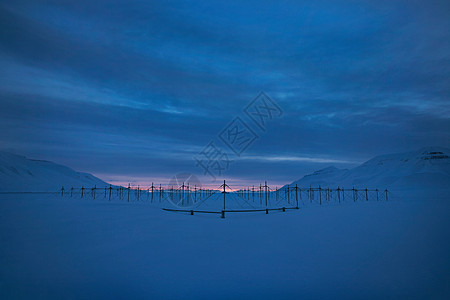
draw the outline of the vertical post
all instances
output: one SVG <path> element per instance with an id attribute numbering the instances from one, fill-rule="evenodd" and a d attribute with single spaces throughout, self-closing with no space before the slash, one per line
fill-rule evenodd
<path id="1" fill-rule="evenodd" d="M 64 188 L 62 185 L 61 192 L 61 197 L 65 196 L 64 195 Z"/>
<path id="2" fill-rule="evenodd" d="M 153 202 L 153 198 L 154 186 L 152 181 L 151 191 L 152 195 L 151 193 L 151 204 Z"/>
<path id="3" fill-rule="evenodd" d="M 224 179 L 223 190 L 223 197 L 224 195 L 223 202 L 223 210 L 225 210 L 226 206 L 226 195 L 225 197 L 226 193 L 226 182 Z"/>
<path id="4" fill-rule="evenodd" d="M 378 189 L 376 189 L 377 202 L 379 200 L 378 195 Z"/>
<path id="5" fill-rule="evenodd" d="M 182 188 L 181 194 L 181 198 L 182 206 L 184 206 L 184 188 L 185 186 L 183 181 L 181 188 Z"/>
<path id="6" fill-rule="evenodd" d="M 187 198 L 187 205 L 190 205 L 190 190 L 189 183 L 188 181 L 187 190 L 188 195 Z"/>
<path id="7" fill-rule="evenodd" d="M 159 202 L 161 202 L 162 196 L 162 184 L 160 184 L 160 189 L 159 198 Z"/>
<path id="8" fill-rule="evenodd" d="M 138 184 L 137 195 L 137 201 L 139 201 L 140 195 L 140 188 Z"/>
<path id="9" fill-rule="evenodd" d="M 224 179 L 223 188 L 223 208 L 221 218 L 225 218 L 226 201 L 226 182 Z"/>
<path id="10" fill-rule="evenodd" d="M 354 202 L 356 202 L 355 192 L 355 188 L 354 187 L 352 188 L 353 198 Z"/>
<path id="11" fill-rule="evenodd" d="M 287 198 L 289 205 L 290 203 L 290 187 L 288 184 L 287 189 Z"/>
<path id="12" fill-rule="evenodd" d="M 93 189 L 93 197 L 95 201 L 95 197 L 96 193 L 95 195 L 96 191 L 96 184 Z"/>
<path id="13" fill-rule="evenodd" d="M 83 198 L 84 191 L 84 187 L 82 187 L 81 190 L 81 198 Z"/>
<path id="14" fill-rule="evenodd" d="M 298 210 L 299 205 L 298 207 L 298 187 L 297 183 L 295 187 L 296 195 L 296 207 Z"/>
<path id="15" fill-rule="evenodd" d="M 109 201 L 111 201 L 111 195 L 112 187 L 110 184 L 109 191 Z"/>
<path id="16" fill-rule="evenodd" d="M 127 189 L 128 191 L 128 200 L 127 200 L 129 203 L 130 199 L 130 182 Z"/>
<path id="17" fill-rule="evenodd" d="M 262 186 L 260 182 L 259 192 L 260 204 L 261 206 L 262 204 Z"/>
<path id="18" fill-rule="evenodd" d="M 322 195 L 321 188 L 319 185 L 319 191 L 320 205 L 322 204 Z"/>
<path id="19" fill-rule="evenodd" d="M 184 203 L 185 193 L 185 187 L 187 186 L 184 185 L 184 181 L 182 187 L 181 191 L 182 203 Z"/>
<path id="20" fill-rule="evenodd" d="M 74 189 L 72 186 L 71 191 L 71 198 L 73 194 L 73 189 Z"/>
<path id="21" fill-rule="evenodd" d="M 265 181 L 265 205 L 267 208 L 268 204 L 268 190 L 267 181 Z"/>
<path id="22" fill-rule="evenodd" d="M 254 203 L 254 186 L 253 184 L 252 191 L 252 197 Z"/>
<path id="23" fill-rule="evenodd" d="M 340 203 L 340 190 L 339 185 L 337 190 L 338 196 L 338 203 Z"/>
<path id="24" fill-rule="evenodd" d="M 387 202 L 388 200 L 388 191 L 386 188 L 385 192 L 385 196 Z"/>

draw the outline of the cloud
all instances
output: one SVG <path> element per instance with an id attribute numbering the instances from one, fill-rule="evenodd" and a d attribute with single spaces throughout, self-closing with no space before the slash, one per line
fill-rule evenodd
<path id="1" fill-rule="evenodd" d="M 359 162 L 357 161 L 353 161 L 334 159 L 314 157 L 291 156 L 245 156 L 240 159 L 245 160 L 267 161 L 272 162 L 307 162 L 314 163 L 335 164 L 333 163 L 342 164 L 356 164 Z"/>
<path id="2" fill-rule="evenodd" d="M 63 1 L 16 1 L 0 4 L 0 140 L 3 146 L 19 152 L 77 166 L 85 170 L 118 178 L 123 175 L 160 178 L 181 171 L 200 172 L 191 159 L 236 116 L 244 117 L 242 110 L 261 90 L 266 91 L 283 109 L 284 117 L 269 123 L 266 132 L 258 132 L 259 138 L 227 174 L 241 180 L 263 175 L 289 181 L 326 164 L 355 164 L 380 153 L 397 152 L 430 145 L 449 146 L 450 125 L 448 96 L 450 92 L 449 64 L 450 60 L 448 1 L 350 1 L 340 2 L 323 0 L 314 2 L 298 1 L 200 1 L 196 2 L 172 1 L 168 4 L 155 1 Z"/>

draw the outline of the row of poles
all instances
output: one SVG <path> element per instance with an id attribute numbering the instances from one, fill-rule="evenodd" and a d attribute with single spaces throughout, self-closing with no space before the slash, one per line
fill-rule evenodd
<path id="1" fill-rule="evenodd" d="M 150 188 L 144 189 L 137 187 L 112 187 L 112 186 L 101 188 L 95 186 L 91 188 L 86 187 L 65 189 L 63 186 L 61 189 L 61 197 L 70 193 L 70 197 L 76 194 L 80 194 L 82 198 L 90 194 L 94 198 L 103 191 L 104 197 L 110 200 L 112 197 L 117 196 L 122 199 L 126 196 L 128 201 L 130 201 L 130 195 L 135 197 L 138 201 L 146 196 L 146 200 L 150 199 L 152 203 L 155 197 L 161 202 L 164 195 L 168 196 L 173 200 L 177 198 L 184 199 L 195 202 L 205 196 L 209 196 L 218 190 L 208 189 L 202 189 L 195 186 L 191 188 L 183 183 L 179 188 L 172 187 L 168 188 L 163 188 L 161 184 L 157 186 L 152 185 Z M 245 198 L 254 202 L 259 199 L 260 204 L 268 205 L 269 197 L 275 196 L 276 200 L 285 199 L 290 203 L 290 200 L 294 200 L 292 194 L 296 194 L 295 199 L 298 200 L 298 194 L 301 200 L 302 193 L 306 193 L 310 201 L 314 200 L 317 193 L 320 205 L 323 197 L 328 201 L 335 196 L 339 202 L 345 200 L 345 193 L 351 192 L 353 201 L 357 201 L 360 197 L 360 193 L 364 193 L 364 198 L 368 201 L 370 192 L 375 192 L 377 201 L 380 199 L 380 194 L 383 192 L 384 200 L 388 200 L 388 189 L 383 191 L 376 189 L 358 189 L 354 188 L 348 189 L 338 187 L 334 189 L 317 187 L 319 188 L 301 188 L 296 185 L 272 190 L 265 181 L 264 185 L 261 184 L 258 189 L 254 187 L 239 190 L 235 192 L 240 197 Z M 220 187 L 222 194 L 224 186 L 231 189 L 225 182 Z"/>
<path id="2" fill-rule="evenodd" d="M 226 203 L 227 199 L 226 194 L 233 193 L 243 199 L 251 200 L 253 203 L 257 203 L 259 197 L 259 204 L 265 207 L 266 214 L 271 210 L 280 210 L 285 211 L 285 207 L 275 208 L 269 208 L 269 202 L 275 201 L 275 205 L 284 202 L 293 208 L 298 209 L 300 200 L 303 204 L 306 199 L 308 202 L 318 201 L 321 206 L 324 201 L 328 202 L 334 199 L 339 203 L 349 197 L 355 202 L 359 200 L 369 201 L 370 195 L 376 195 L 376 201 L 388 200 L 388 190 L 368 189 L 358 189 L 354 188 L 348 189 L 338 187 L 334 189 L 318 187 L 316 188 L 311 187 L 305 188 L 298 187 L 298 185 L 272 189 L 265 182 L 264 185 L 260 184 L 259 189 L 254 187 L 233 191 L 225 180 L 218 190 L 212 189 L 204 189 L 190 186 L 184 183 L 178 187 L 173 187 L 163 188 L 162 184 L 156 187 L 153 183 L 148 189 L 143 189 L 138 186 L 133 188 L 129 183 L 128 187 L 114 186 L 99 188 L 95 186 L 92 188 L 71 188 L 67 190 L 63 187 L 61 189 L 61 196 L 68 195 L 72 197 L 77 194 L 80 194 L 81 198 L 90 196 L 94 199 L 102 196 L 110 201 L 113 198 L 125 199 L 129 202 L 135 199 L 138 201 L 162 202 L 167 199 L 170 199 L 172 203 L 182 207 L 195 204 L 199 202 L 207 199 L 212 195 L 220 191 L 223 195 L 223 209 L 219 212 L 212 213 L 221 213 L 224 219 L 227 208 Z M 175 210 L 178 211 L 187 211 L 191 213 L 206 211 L 184 210 Z M 261 211 L 261 209 L 247 209 L 239 212 L 249 211 Z"/>
<path id="3" fill-rule="evenodd" d="M 62 187 L 60 191 L 62 197 L 67 196 L 73 197 L 76 195 L 80 195 L 81 199 L 89 196 L 95 199 L 102 196 L 110 201 L 114 198 L 118 198 L 122 200 L 126 198 L 128 202 L 133 201 L 134 198 L 138 201 L 148 200 L 151 202 L 162 202 L 165 197 L 170 197 L 171 200 L 175 200 L 178 198 L 196 202 L 207 196 L 211 195 L 215 190 L 197 188 L 197 185 L 190 189 L 189 184 L 184 184 L 178 188 L 174 187 L 167 188 L 163 188 L 162 185 L 156 186 L 152 183 L 151 187 L 145 189 L 138 187 L 132 187 L 129 183 L 128 187 L 117 186 L 101 187 L 93 186 L 95 187 L 86 187 L 76 188 L 72 187 L 69 189 Z"/>
<path id="4" fill-rule="evenodd" d="M 266 181 L 264 185 L 260 185 L 259 189 L 255 189 L 255 187 L 244 189 L 238 191 L 239 196 L 255 202 L 255 195 L 256 193 L 256 198 L 262 205 L 264 200 L 266 205 L 269 197 L 275 195 L 276 201 L 277 202 L 284 199 L 289 203 L 294 200 L 298 203 L 298 196 L 302 201 L 302 193 L 305 194 L 308 199 L 311 203 L 317 197 L 320 205 L 323 197 L 325 201 L 329 201 L 334 198 L 340 203 L 340 202 L 345 200 L 346 193 L 351 193 L 351 197 L 354 202 L 358 201 L 363 193 L 363 198 L 368 202 L 370 193 L 374 193 L 378 202 L 383 195 L 384 200 L 388 201 L 388 190 L 370 189 L 359 189 L 355 188 L 347 189 L 339 187 L 335 189 L 329 188 L 321 188 L 320 186 L 316 188 L 311 187 L 305 188 L 298 187 L 298 185 L 292 186 L 287 186 L 280 189 L 276 188 L 273 190 L 268 187 Z"/>

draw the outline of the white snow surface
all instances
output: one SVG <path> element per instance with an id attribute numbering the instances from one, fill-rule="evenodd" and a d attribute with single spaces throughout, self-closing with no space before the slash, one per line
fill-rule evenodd
<path id="1" fill-rule="evenodd" d="M 291 183 L 290 186 L 298 185 L 300 187 L 326 187 L 357 188 L 402 189 L 444 188 L 450 186 L 450 149 L 441 147 L 427 147 L 417 151 L 397 154 L 380 155 L 350 170 L 344 169 L 339 169 L 333 166 L 315 172 Z"/>
<path id="2" fill-rule="evenodd" d="M 326 182 L 336 182 L 341 174 L 346 174 L 347 183 L 372 179 L 378 184 L 388 184 L 387 177 L 401 188 L 390 193 L 389 201 L 354 201 L 347 198 L 339 204 L 335 200 L 322 203 L 302 201 L 299 209 L 284 212 L 228 214 L 224 220 L 214 214 L 189 214 L 162 211 L 159 205 L 146 200 L 127 202 L 126 198 L 113 198 L 110 202 L 107 196 L 98 194 L 95 200 L 88 192 L 84 196 L 55 193 L 49 194 L 0 194 L 0 299 L 450 299 L 450 190 L 448 186 L 448 149 L 438 151 L 434 148 L 409 154 L 380 156 L 352 170 L 325 169 L 315 174 Z M 73 170 L 46 162 L 32 162 L 12 155 L 12 162 L 2 153 L 2 174 L 15 174 L 28 179 L 27 170 L 35 176 L 42 174 L 54 179 L 59 178 L 57 188 L 71 178 L 77 183 L 82 179 Z M 431 184 L 428 176 L 443 178 L 444 184 Z M 5 170 L 5 166 L 12 166 L 16 169 Z"/>
<path id="3" fill-rule="evenodd" d="M 192 215 L 181 213 L 165 212 L 147 202 L 108 201 L 102 198 L 64 198 L 54 195 L 0 195 L 0 298 L 5 299 L 448 299 L 450 274 L 450 206 L 449 191 L 434 192 L 425 190 L 420 193 L 397 195 L 388 201 L 348 201 L 340 204 L 302 205 L 299 210 L 266 214 L 262 213 L 228 214 L 225 220 L 216 215 Z"/>
<path id="4" fill-rule="evenodd" d="M 90 174 L 86 173 L 77 172 L 68 167 L 48 161 L 29 159 L 24 156 L 17 155 L 5 152 L 0 152 L 0 191 L 57 191 L 63 187 L 68 188 L 75 187 L 79 188 L 83 186 L 88 187 L 104 187 L 109 185 L 100 179 Z"/>

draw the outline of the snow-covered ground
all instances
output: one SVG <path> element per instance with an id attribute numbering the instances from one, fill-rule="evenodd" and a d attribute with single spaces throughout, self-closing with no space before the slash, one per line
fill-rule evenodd
<path id="1" fill-rule="evenodd" d="M 426 190 L 397 196 L 391 201 L 347 202 L 342 204 L 306 205 L 299 210 L 269 214 L 259 213 L 228 215 L 225 220 L 216 215 L 194 215 L 166 212 L 145 202 L 108 201 L 101 198 L 61 198 L 56 195 L 2 195 L 0 199 L 0 293 L 3 299 L 17 298 L 66 299 L 120 298 L 165 299 L 241 299 L 376 298 L 443 299 L 449 295 L 450 265 L 450 244 L 449 191 L 444 190 L 432 192 Z"/>
<path id="2" fill-rule="evenodd" d="M 339 204 L 335 198 L 320 205 L 315 201 L 300 201 L 300 209 L 283 212 L 228 214 L 224 220 L 217 214 L 190 214 L 164 211 L 160 207 L 170 207 L 170 203 L 151 203 L 145 193 L 138 202 L 134 196 L 129 203 L 126 197 L 109 197 L 98 189 L 95 201 L 88 189 L 82 199 L 78 192 L 71 198 L 67 189 L 64 198 L 60 193 L 46 194 L 16 194 L 0 193 L 0 299 L 125 299 L 365 299 L 448 299 L 450 295 L 450 189 L 448 149 L 431 148 L 405 154 L 379 156 L 352 170 L 325 169 L 304 177 L 296 183 L 303 187 L 318 185 L 351 188 L 354 183 L 361 189 L 375 182 L 380 190 L 390 187 L 389 201 L 371 199 L 353 202 L 349 196 Z M 26 186 L 32 190 L 59 190 L 61 186 L 108 186 L 99 179 L 49 162 L 34 161 L 8 154 L 0 154 L 0 185 L 3 191 L 12 186 Z M 201 207 L 222 207 L 219 193 L 214 201 Z M 242 203 L 232 203 L 236 196 L 230 194 L 228 206 L 238 208 Z"/>

